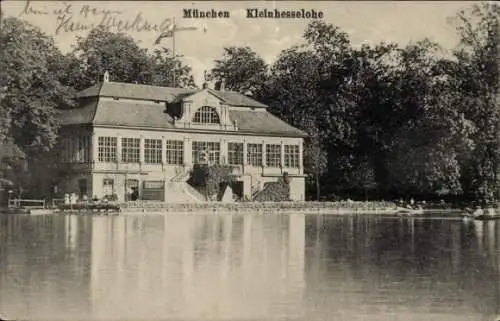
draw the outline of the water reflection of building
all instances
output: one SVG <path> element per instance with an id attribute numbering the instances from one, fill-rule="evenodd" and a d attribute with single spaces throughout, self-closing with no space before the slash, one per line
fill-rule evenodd
<path id="1" fill-rule="evenodd" d="M 96 217 L 92 219 L 92 234 L 91 293 L 94 317 L 113 318 L 146 318 L 165 317 L 202 319 L 213 318 L 251 318 L 274 315 L 297 315 L 301 313 L 300 303 L 302 299 L 304 284 L 305 217 L 300 215 L 282 216 L 232 215 L 166 215 L 162 216 L 124 216 L 112 218 Z"/>
<path id="2" fill-rule="evenodd" d="M 64 217 L 65 229 L 65 243 L 66 247 L 72 250 L 76 249 L 77 240 L 78 236 L 78 227 L 79 217 L 77 216 L 72 215 L 68 215 Z"/>

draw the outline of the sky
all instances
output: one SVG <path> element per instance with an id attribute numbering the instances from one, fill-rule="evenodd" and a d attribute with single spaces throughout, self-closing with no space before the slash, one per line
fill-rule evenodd
<path id="1" fill-rule="evenodd" d="M 175 49 L 177 54 L 182 54 L 184 63 L 192 67 L 196 83 L 201 85 L 204 71 L 213 67 L 214 60 L 222 58 L 224 46 L 250 46 L 268 62 L 274 61 L 281 51 L 301 42 L 304 30 L 310 19 L 281 19 L 247 18 L 247 9 L 255 8 L 273 10 L 299 10 L 323 12 L 323 20 L 334 25 L 347 32 L 353 45 L 374 44 L 382 41 L 395 42 L 403 46 L 413 41 L 428 38 L 439 43 L 445 50 L 453 48 L 457 43 L 457 37 L 454 25 L 450 21 L 460 10 L 466 9 L 476 2 L 454 1 L 338 1 L 174 1 L 12 1 L 6 0 L 1 2 L 3 15 L 19 17 L 38 27 L 47 34 L 53 36 L 56 42 L 63 52 L 71 51 L 77 36 L 84 36 L 89 32 L 84 29 L 105 19 L 112 21 L 132 24 L 138 15 L 151 25 L 157 25 L 159 30 L 173 20 L 178 28 L 198 27 L 197 30 L 177 31 L 175 39 Z M 133 37 L 141 47 L 154 48 L 156 39 L 161 32 L 152 30 L 146 31 L 129 30 L 126 33 Z M 183 9 L 229 11 L 230 18 L 183 18 Z M 172 47 L 172 38 L 162 39 L 161 46 Z M 119 30 L 115 27 L 112 31 Z"/>

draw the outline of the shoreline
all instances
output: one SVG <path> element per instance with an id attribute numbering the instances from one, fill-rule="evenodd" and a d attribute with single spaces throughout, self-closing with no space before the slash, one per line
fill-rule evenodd
<path id="1" fill-rule="evenodd" d="M 120 213 L 132 213 L 136 212 L 149 213 L 230 213 L 254 213 L 259 214 L 263 213 L 276 214 L 298 213 L 307 214 L 391 214 L 398 213 L 395 205 L 391 206 L 389 203 L 361 202 L 355 202 L 351 203 L 345 202 L 238 202 L 232 203 L 208 202 L 206 203 L 186 204 L 164 203 L 125 203 L 120 206 Z"/>
<path id="2" fill-rule="evenodd" d="M 7 214 L 52 215 L 58 214 L 63 215 L 68 214 L 91 215 L 116 215 L 139 214 L 143 215 L 154 214 L 178 213 L 205 214 L 234 213 L 275 214 L 293 214 L 346 215 L 402 215 L 398 206 L 391 202 L 356 202 L 352 201 L 324 202 L 311 201 L 305 202 L 239 202 L 231 203 L 213 202 L 180 204 L 182 203 L 149 202 L 140 201 L 136 202 L 110 203 L 85 203 L 70 205 L 63 205 L 56 209 L 0 209 L 0 213 Z M 458 209 L 425 209 L 423 213 L 446 214 L 462 211 Z M 421 212 L 411 216 L 422 216 Z"/>

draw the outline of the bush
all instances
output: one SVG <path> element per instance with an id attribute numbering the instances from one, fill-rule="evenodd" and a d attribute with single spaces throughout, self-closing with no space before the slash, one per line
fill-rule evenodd
<path id="1" fill-rule="evenodd" d="M 258 193 L 254 198 L 255 201 L 264 202 L 275 202 L 290 201 L 290 181 L 288 173 L 284 172 L 282 177 L 279 178 L 277 182 L 270 182 L 265 184 L 263 190 Z"/>
<path id="2" fill-rule="evenodd" d="M 207 200 L 211 200 L 215 196 L 219 194 L 221 184 L 222 185 L 226 186 L 231 184 L 235 181 L 235 177 L 233 174 L 233 166 L 229 165 L 215 164 L 211 165 L 205 164 L 195 164 L 191 173 L 188 183 L 199 190 L 203 194 L 204 194 Z"/>

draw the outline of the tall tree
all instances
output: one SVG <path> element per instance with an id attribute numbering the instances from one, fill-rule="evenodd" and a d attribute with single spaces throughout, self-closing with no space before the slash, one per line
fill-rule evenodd
<path id="1" fill-rule="evenodd" d="M 141 73 L 148 64 L 147 50 L 139 47 L 130 36 L 110 32 L 103 27 L 99 27 L 90 31 L 87 37 L 78 37 L 75 49 L 71 54 L 72 62 L 71 67 L 74 67 L 69 74 L 68 84 L 79 90 L 89 87 L 98 82 L 106 70 L 111 74 L 112 81 L 133 83 L 140 80 Z"/>
<path id="2" fill-rule="evenodd" d="M 99 27 L 92 30 L 85 38 L 79 37 L 74 51 L 67 55 L 67 67 L 68 71 L 65 83 L 79 90 L 89 87 L 99 81 L 106 70 L 110 73 L 111 81 L 166 86 L 193 87 L 194 83 L 190 68 L 182 63 L 179 56 L 173 57 L 171 50 L 164 48 L 158 48 L 150 52 L 138 46 L 136 42 L 128 35 L 121 33 L 114 33 L 107 30 L 103 27 Z"/>
<path id="3" fill-rule="evenodd" d="M 175 81 L 175 86 L 186 88 L 192 88 L 196 87 L 192 73 L 191 67 L 185 65 L 179 60 L 179 56 L 174 59 L 172 57 L 172 53 L 169 49 L 163 48 L 160 49 L 156 48 L 148 56 L 148 61 L 147 68 L 142 72 L 141 77 L 143 83 L 147 83 L 156 86 L 172 86 L 174 79 Z"/>
<path id="4" fill-rule="evenodd" d="M 461 11 L 457 16 L 458 23 L 457 27 L 460 37 L 460 45 L 455 52 L 459 67 L 455 75 L 460 87 L 462 108 L 467 111 L 465 116 L 474 123 L 476 131 L 473 138 L 475 145 L 474 150 L 464 170 L 466 178 L 465 183 L 472 197 L 487 201 L 500 200 L 500 183 L 499 179 L 500 163 L 500 111 L 498 97 L 500 93 L 500 5 L 493 3 L 486 2 L 473 6 L 469 11 Z"/>
<path id="5" fill-rule="evenodd" d="M 314 189 L 316 198 L 319 202 L 321 195 L 321 177 L 327 172 L 328 166 L 328 156 L 324 145 L 321 139 L 320 132 L 316 126 L 313 119 L 308 118 L 311 125 L 307 126 L 306 125 L 307 120 L 302 123 L 303 127 L 307 128 L 308 137 L 304 140 L 304 150 L 303 152 L 305 173 L 307 174 L 307 182 L 310 184 L 314 184 Z"/>
<path id="6" fill-rule="evenodd" d="M 236 91 L 245 94 L 259 95 L 263 84 L 267 78 L 267 71 L 268 67 L 264 59 L 257 54 L 254 50 L 249 47 L 225 47 L 222 59 L 215 61 L 215 67 L 209 72 L 208 79 L 219 81 L 224 80 L 225 86 L 228 90 Z"/>
<path id="7" fill-rule="evenodd" d="M 0 55 L 0 68 L 2 72 L 0 79 L 0 86 L 3 92 L 0 104 L 2 111 L 2 121 L 8 129 L 3 131 L 2 138 L 11 140 L 25 152 L 32 156 L 50 149 L 55 143 L 57 136 L 57 126 L 56 107 L 63 104 L 71 104 L 71 90 L 60 82 L 64 73 L 64 57 L 55 45 L 53 40 L 31 25 L 15 18 L 6 18 L 1 20 L 0 41 L 2 48 L 2 55 Z"/>
<path id="8" fill-rule="evenodd" d="M 267 103 L 270 107 L 269 111 L 293 125 L 305 131 L 308 135 L 304 143 L 304 166 L 305 172 L 308 176 L 311 189 L 315 191 L 316 198 L 320 198 L 320 178 L 326 172 L 327 158 L 324 144 L 322 143 L 324 136 L 319 128 L 317 118 L 322 105 L 316 90 L 320 75 L 316 66 L 318 62 L 316 56 L 310 51 L 301 47 L 294 47 L 288 50 L 284 50 L 272 67 L 269 79 L 262 88 L 260 95 L 263 101 Z"/>
<path id="9" fill-rule="evenodd" d="M 0 78 L 0 87 L 2 91 L 0 103 L 0 115 L 1 119 L 0 142 L 14 143 L 26 157 L 27 162 L 23 159 L 17 159 L 15 154 L 11 159 L 6 160 L 10 167 L 7 177 L 18 191 L 29 190 L 35 190 L 39 188 L 29 188 L 35 184 L 34 178 L 47 171 L 46 163 L 42 161 L 56 143 L 58 126 L 56 107 L 63 105 L 72 105 L 72 89 L 61 84 L 65 76 L 66 60 L 54 43 L 52 39 L 30 24 L 15 18 L 7 18 L 1 20 L 0 41 L 2 48 L 2 55 L 0 55 L 0 68 L 2 72 Z"/>
<path id="10" fill-rule="evenodd" d="M 394 89 L 398 93 L 397 107 L 396 111 L 400 116 L 400 125 L 394 128 L 391 153 L 387 161 L 387 165 L 390 169 L 389 174 L 393 187 L 409 193 L 434 194 L 439 190 L 445 190 L 452 194 L 458 194 L 462 192 L 460 162 L 460 156 L 472 147 L 469 137 L 472 132 L 471 125 L 464 117 L 462 111 L 457 108 L 457 92 L 455 84 L 448 74 L 449 70 L 441 66 L 445 62 L 437 58 L 436 51 L 439 47 L 425 39 L 409 46 L 400 51 L 399 70 L 397 74 L 398 84 Z"/>

